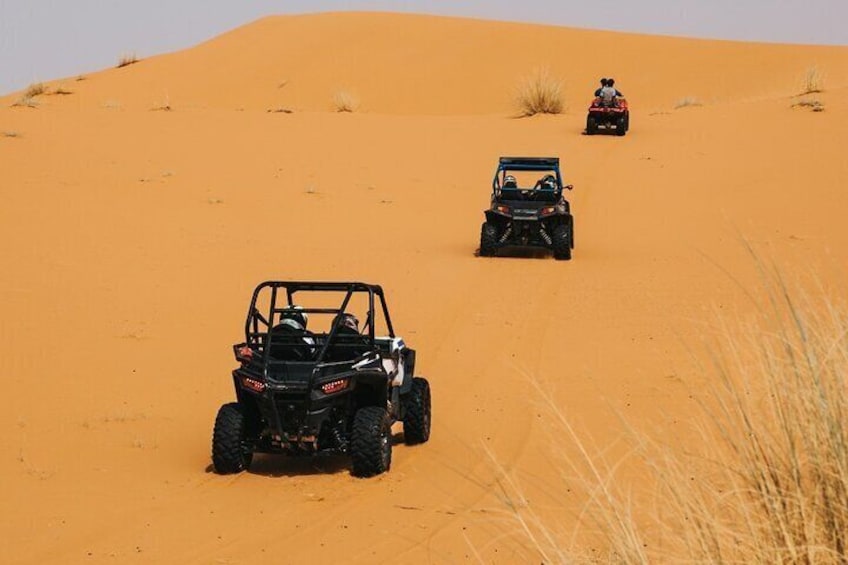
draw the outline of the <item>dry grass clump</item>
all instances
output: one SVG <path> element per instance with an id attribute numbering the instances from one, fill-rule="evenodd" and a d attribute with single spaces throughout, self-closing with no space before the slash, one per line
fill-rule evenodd
<path id="1" fill-rule="evenodd" d="M 73 91 L 67 89 L 60 85 L 56 87 L 45 92 L 45 94 L 52 95 L 69 95 L 73 93 Z"/>
<path id="2" fill-rule="evenodd" d="M 38 82 L 29 85 L 20 98 L 11 105 L 13 107 L 26 107 L 35 108 L 39 105 L 36 97 L 45 93 L 46 91 L 46 87 L 42 82 Z"/>
<path id="3" fill-rule="evenodd" d="M 139 60 L 137 56 L 133 53 L 128 53 L 130 54 L 125 54 L 120 56 L 118 63 L 115 68 L 120 68 L 128 66 L 137 63 Z"/>
<path id="4" fill-rule="evenodd" d="M 678 109 L 686 107 L 695 107 L 703 105 L 701 101 L 695 97 L 691 96 L 687 96 L 680 99 L 674 104 L 674 109 Z"/>
<path id="5" fill-rule="evenodd" d="M 37 108 L 39 103 L 38 103 L 37 99 L 31 96 L 23 96 L 11 105 L 13 107 L 22 107 Z"/>
<path id="6" fill-rule="evenodd" d="M 816 97 L 804 97 L 792 103 L 792 107 L 794 108 L 798 107 L 811 109 L 814 112 L 819 112 L 824 111 L 824 104 Z"/>
<path id="7" fill-rule="evenodd" d="M 46 87 L 42 82 L 38 82 L 29 85 L 22 96 L 22 98 L 33 98 L 46 92 Z"/>
<path id="8" fill-rule="evenodd" d="M 824 75 L 815 65 L 807 69 L 801 83 L 801 90 L 799 95 L 805 95 L 823 92 L 824 79 Z"/>
<path id="9" fill-rule="evenodd" d="M 606 561 L 621 563 L 848 563 L 848 307 L 832 300 L 789 291 L 778 273 L 763 270 L 769 282 L 757 320 L 746 326 L 723 324 L 719 345 L 712 350 L 716 384 L 694 417 L 701 441 L 690 442 L 686 450 L 668 448 L 641 432 L 630 431 L 633 465 L 650 470 L 656 491 L 640 498 L 617 479 L 622 460 L 609 465 L 603 455 L 591 452 L 550 397 L 544 395 L 548 406 L 568 441 L 576 446 L 579 457 L 563 471 L 576 477 L 589 497 L 581 521 L 595 526 L 595 531 L 575 533 L 570 540 L 554 536 L 555 529 L 530 510 L 516 506 L 515 518 L 523 535 L 546 562 L 585 557 L 575 540 L 591 538 L 605 546 Z"/>
<path id="10" fill-rule="evenodd" d="M 19 132 L 12 130 L 5 130 L 1 132 L 0 133 L 3 137 L 13 138 L 17 138 L 22 136 L 23 135 Z"/>
<path id="11" fill-rule="evenodd" d="M 521 116 L 526 117 L 538 114 L 560 114 L 563 110 L 564 106 L 562 98 L 562 82 L 553 76 L 547 68 L 539 68 L 521 81 L 516 97 L 516 102 Z"/>
<path id="12" fill-rule="evenodd" d="M 333 106 L 336 112 L 355 112 L 359 107 L 359 100 L 351 93 L 345 90 L 340 90 L 335 93 L 333 97 Z"/>

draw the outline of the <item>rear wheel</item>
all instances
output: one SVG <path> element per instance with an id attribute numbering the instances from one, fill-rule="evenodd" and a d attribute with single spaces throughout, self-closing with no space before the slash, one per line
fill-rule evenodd
<path id="1" fill-rule="evenodd" d="M 480 255 L 486 257 L 495 255 L 497 248 L 497 229 L 490 223 L 484 222 L 481 227 L 480 250 Z"/>
<path id="2" fill-rule="evenodd" d="M 628 126 L 626 117 L 623 116 L 617 120 L 616 125 L 616 134 L 619 136 L 623 136 L 626 134 Z"/>
<path id="3" fill-rule="evenodd" d="M 597 131 L 597 120 L 591 115 L 587 117 L 586 132 L 587 135 L 594 135 Z"/>
<path id="4" fill-rule="evenodd" d="M 404 411 L 404 418 L 403 422 L 404 440 L 407 445 L 411 445 L 423 443 L 429 440 L 431 420 L 431 400 L 429 383 L 424 377 L 414 377 L 410 392 L 403 397 Z"/>
<path id="5" fill-rule="evenodd" d="M 571 224 L 559 224 L 554 230 L 552 236 L 552 243 L 555 260 L 571 260 L 572 242 L 572 237 L 573 237 Z"/>
<path id="6" fill-rule="evenodd" d="M 247 469 L 252 461 L 253 452 L 248 440 L 248 422 L 243 407 L 237 403 L 224 404 L 219 410 L 216 419 L 213 433 L 212 452 L 213 465 L 216 472 L 222 474 L 238 473 Z"/>
<path id="7" fill-rule="evenodd" d="M 355 476 L 362 477 L 371 477 L 390 470 L 392 449 L 391 438 L 391 422 L 386 409 L 374 406 L 367 406 L 359 409 L 355 414 L 350 446 L 350 452 L 352 460 L 352 471 Z"/>

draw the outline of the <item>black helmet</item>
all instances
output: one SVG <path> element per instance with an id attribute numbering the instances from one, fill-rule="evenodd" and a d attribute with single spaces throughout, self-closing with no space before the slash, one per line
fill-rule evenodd
<path id="1" fill-rule="evenodd" d="M 308 316 L 306 312 L 303 312 L 301 306 L 292 305 L 281 313 L 281 323 L 289 320 L 294 322 L 301 327 L 298 329 L 305 329 L 308 321 Z"/>
<path id="2" fill-rule="evenodd" d="M 354 314 L 350 313 L 337 314 L 334 325 L 337 324 L 341 327 L 345 327 L 354 331 L 359 332 L 359 320 Z"/>

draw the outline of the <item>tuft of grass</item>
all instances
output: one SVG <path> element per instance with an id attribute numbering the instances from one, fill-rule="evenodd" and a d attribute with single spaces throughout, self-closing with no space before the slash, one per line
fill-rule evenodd
<path id="1" fill-rule="evenodd" d="M 674 105 L 674 109 L 678 109 L 686 107 L 695 107 L 703 105 L 701 101 L 695 97 L 691 96 L 687 96 L 678 100 Z"/>
<path id="2" fill-rule="evenodd" d="M 139 60 L 137 56 L 133 53 L 121 55 L 115 68 L 121 68 L 137 63 Z"/>
<path id="3" fill-rule="evenodd" d="M 355 112 L 359 107 L 359 101 L 356 96 L 345 90 L 339 90 L 333 96 L 333 106 L 336 112 Z"/>
<path id="4" fill-rule="evenodd" d="M 155 105 L 150 109 L 153 111 L 164 111 L 169 112 L 173 109 L 170 103 L 168 94 L 166 94 L 163 102 L 159 104 Z"/>
<path id="5" fill-rule="evenodd" d="M 52 89 L 44 91 L 46 95 L 58 95 L 62 96 L 65 95 L 69 95 L 73 93 L 73 91 L 67 89 L 60 85 Z"/>
<path id="6" fill-rule="evenodd" d="M 551 74 L 550 70 L 546 68 L 538 68 L 521 81 L 516 97 L 516 102 L 521 116 L 526 117 L 538 114 L 561 114 L 564 107 L 562 96 L 562 82 Z"/>
<path id="7" fill-rule="evenodd" d="M 776 269 L 755 259 L 764 279 L 765 291 L 755 318 L 747 323 L 721 321 L 717 343 L 711 350 L 714 388 L 708 390 L 692 420 L 700 437 L 683 448 L 673 448 L 628 427 L 630 450 L 625 459 L 608 464 L 603 453 L 591 451 L 549 393 L 534 379 L 527 377 L 544 399 L 553 421 L 576 455 L 567 461 L 563 476 L 576 476 L 588 499 L 579 521 L 593 525 L 609 562 L 636 563 L 666 562 L 745 563 L 848 563 L 848 323 L 848 307 L 832 299 L 790 288 Z M 554 551 L 564 547 L 569 557 L 581 554 L 574 541 L 587 538 L 586 531 L 555 539 L 556 524 L 537 520 L 524 508 L 514 518 L 515 529 L 546 561 L 563 559 Z M 638 498 L 618 474 L 623 465 L 647 469 L 655 490 Z M 515 515 L 517 505 L 506 506 Z"/>
<path id="8" fill-rule="evenodd" d="M 37 108 L 39 104 L 35 97 L 27 96 L 23 96 L 11 105 L 13 107 L 22 107 Z"/>
<path id="9" fill-rule="evenodd" d="M 804 108 L 808 108 L 815 112 L 820 112 L 824 111 L 824 104 L 816 97 L 811 97 L 807 96 L 800 99 L 794 102 L 791 106 L 793 108 L 799 107 Z"/>
<path id="10" fill-rule="evenodd" d="M 42 82 L 38 82 L 29 85 L 22 96 L 22 98 L 33 98 L 46 92 L 46 87 Z"/>
<path id="11" fill-rule="evenodd" d="M 801 90 L 799 95 L 805 95 L 809 94 L 820 93 L 823 91 L 824 81 L 824 75 L 817 66 L 811 66 L 806 71 L 801 83 Z"/>
<path id="12" fill-rule="evenodd" d="M 17 138 L 22 137 L 22 133 L 12 130 L 4 130 L 6 131 L 2 131 L 1 135 L 4 137 L 13 138 Z"/>

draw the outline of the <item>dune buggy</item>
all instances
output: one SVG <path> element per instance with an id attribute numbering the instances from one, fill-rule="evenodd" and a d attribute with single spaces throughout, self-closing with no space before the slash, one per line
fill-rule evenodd
<path id="1" fill-rule="evenodd" d="M 571 184 L 563 186 L 558 157 L 501 157 L 495 173 L 490 206 L 484 213 L 486 219 L 481 228 L 479 255 L 484 256 L 495 256 L 500 248 L 511 246 L 527 246 L 551 249 L 555 258 L 559 260 L 570 260 L 574 244 L 574 224 L 569 202 L 563 198 L 563 189 L 572 190 Z"/>
<path id="2" fill-rule="evenodd" d="M 586 135 L 594 135 L 600 131 L 613 132 L 619 136 L 624 136 L 629 129 L 629 107 L 626 99 L 619 97 L 610 103 L 606 103 L 599 97 L 593 100 L 588 110 L 586 126 Z"/>
<path id="3" fill-rule="evenodd" d="M 232 373 L 237 402 L 224 404 L 217 413 L 212 440 L 212 462 L 217 473 L 237 473 L 248 468 L 255 452 L 294 455 L 330 453 L 350 455 L 353 475 L 365 477 L 389 471 L 392 454 L 391 424 L 402 420 L 404 440 L 406 444 L 419 444 L 429 440 L 431 413 L 429 381 L 414 375 L 416 352 L 394 333 L 382 287 L 358 282 L 293 282 L 271 281 L 259 284 L 253 292 L 245 324 L 245 341 L 232 346 L 238 366 Z M 360 331 L 358 315 L 365 319 Z"/>

